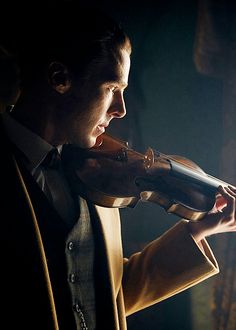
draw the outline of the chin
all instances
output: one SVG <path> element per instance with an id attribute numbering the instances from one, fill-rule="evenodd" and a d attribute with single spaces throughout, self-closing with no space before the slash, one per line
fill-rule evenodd
<path id="1" fill-rule="evenodd" d="M 80 142 L 80 147 L 85 148 L 85 149 L 94 147 L 96 145 L 97 137 L 88 137 L 88 138 L 83 140 L 81 144 Z"/>
<path id="2" fill-rule="evenodd" d="M 93 147 L 96 146 L 98 141 L 100 141 L 100 135 L 91 133 L 90 134 L 86 133 L 83 136 L 79 135 L 78 135 L 71 137 L 71 142 L 79 147 L 84 149 L 88 149 Z"/>
<path id="3" fill-rule="evenodd" d="M 96 141 L 97 137 L 91 134 L 86 133 L 82 134 L 78 134 L 76 131 L 77 134 L 73 134 L 74 132 L 70 132 L 72 133 L 69 137 L 68 142 L 77 146 L 80 148 L 85 149 L 92 148 L 96 143 Z"/>
<path id="4" fill-rule="evenodd" d="M 102 134 L 95 134 L 90 136 L 84 141 L 86 142 L 86 146 L 84 146 L 84 148 L 88 148 L 97 147 L 101 145 L 102 143 Z"/>

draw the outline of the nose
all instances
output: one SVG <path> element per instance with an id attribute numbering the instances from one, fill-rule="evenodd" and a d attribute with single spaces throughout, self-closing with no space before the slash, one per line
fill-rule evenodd
<path id="1" fill-rule="evenodd" d="M 123 118 L 126 114 L 126 108 L 124 99 L 123 94 L 123 92 L 119 92 L 119 93 L 116 92 L 115 94 L 112 102 L 109 109 L 108 108 L 108 113 L 114 117 L 115 118 Z"/>

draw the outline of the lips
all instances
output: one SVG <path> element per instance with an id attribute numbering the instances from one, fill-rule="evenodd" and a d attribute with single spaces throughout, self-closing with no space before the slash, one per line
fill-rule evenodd
<path id="1" fill-rule="evenodd" d="M 108 121 L 108 123 L 104 123 L 97 126 L 99 130 L 103 132 L 104 133 L 106 128 L 108 127 L 109 123 Z"/>
<path id="2" fill-rule="evenodd" d="M 109 123 L 110 122 L 98 125 L 99 126 L 104 127 L 104 128 L 108 127 Z"/>
<path id="3" fill-rule="evenodd" d="M 98 124 L 97 129 L 101 134 L 105 132 L 105 126 L 99 125 Z"/>
<path id="4" fill-rule="evenodd" d="M 102 134 L 106 132 L 105 131 L 106 127 L 108 127 L 109 123 L 108 121 L 107 123 L 105 123 L 97 125 L 95 133 L 97 137 L 96 136 L 96 140 L 95 147 L 96 147 L 100 146 L 102 143 Z"/>

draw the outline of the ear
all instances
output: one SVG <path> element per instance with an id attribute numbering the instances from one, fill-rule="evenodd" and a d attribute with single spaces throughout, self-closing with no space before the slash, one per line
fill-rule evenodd
<path id="1" fill-rule="evenodd" d="M 49 83 L 54 90 L 61 94 L 65 93 L 70 89 L 71 85 L 71 80 L 69 74 L 68 68 L 62 63 L 58 62 L 53 62 L 49 65 L 48 69 L 48 73 Z"/>

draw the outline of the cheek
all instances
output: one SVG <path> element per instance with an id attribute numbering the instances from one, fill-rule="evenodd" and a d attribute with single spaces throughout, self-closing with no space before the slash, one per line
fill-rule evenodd
<path id="1" fill-rule="evenodd" d="M 73 130 L 78 129 L 84 132 L 90 131 L 96 128 L 97 124 L 98 124 L 105 119 L 107 111 L 112 101 L 112 97 L 108 94 L 101 91 L 95 94 L 93 93 L 90 94 L 90 98 L 86 95 L 86 100 L 88 100 L 89 98 L 89 102 L 85 102 L 85 99 L 81 100 L 75 105 L 70 119 L 71 125 Z"/>
<path id="2" fill-rule="evenodd" d="M 104 98 L 100 98 L 95 102 L 87 113 L 87 121 L 95 124 L 100 122 L 100 121 L 105 119 L 107 111 L 108 110 L 111 103 L 110 99 L 108 98 L 102 97 Z"/>
<path id="3" fill-rule="evenodd" d="M 100 115 L 100 109 L 96 106 L 94 107 L 88 107 L 87 109 L 83 109 L 83 111 L 81 111 L 82 109 L 75 114 L 72 119 L 71 124 L 71 133 L 78 136 L 91 134 L 96 128 L 101 116 Z M 69 130 L 70 132 L 70 127 Z"/>

